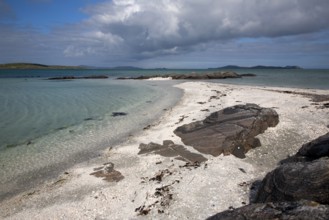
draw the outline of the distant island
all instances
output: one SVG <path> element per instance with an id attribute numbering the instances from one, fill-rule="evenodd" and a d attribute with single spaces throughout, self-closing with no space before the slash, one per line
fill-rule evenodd
<path id="1" fill-rule="evenodd" d="M 301 67 L 297 66 L 266 66 L 260 65 L 249 67 L 245 67 L 234 65 L 229 65 L 225 66 L 216 68 L 207 68 L 210 69 L 302 69 Z"/>
<path id="2" fill-rule="evenodd" d="M 0 64 L 0 69 L 85 69 L 85 67 L 81 66 L 71 66 L 53 65 L 49 65 L 30 63 L 9 63 L 5 64 Z"/>
<path id="3" fill-rule="evenodd" d="M 144 70 L 144 68 L 136 67 L 132 66 L 128 66 L 106 67 L 99 67 L 82 65 L 76 66 L 53 65 L 49 65 L 34 63 L 7 63 L 5 64 L 0 64 L 0 69 L 102 69 L 123 70 Z M 214 68 L 208 68 L 208 70 L 230 69 L 283 69 L 302 69 L 301 67 L 297 66 L 267 66 L 259 65 L 250 67 L 246 67 L 235 65 L 226 65 L 226 66 Z M 154 68 L 154 70 L 169 70 L 166 68 Z"/>
<path id="4" fill-rule="evenodd" d="M 109 68 L 107 69 L 123 70 L 142 70 L 143 68 L 136 67 L 132 66 L 119 66 L 115 67 Z"/>

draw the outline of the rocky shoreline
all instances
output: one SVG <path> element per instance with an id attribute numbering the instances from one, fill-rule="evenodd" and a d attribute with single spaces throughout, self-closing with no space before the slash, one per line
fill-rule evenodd
<path id="1" fill-rule="evenodd" d="M 82 79 L 105 79 L 109 78 L 108 76 L 104 75 L 92 75 L 90 76 L 68 76 L 54 77 L 46 79 L 48 80 L 67 80 Z"/>
<path id="2" fill-rule="evenodd" d="M 165 114 L 159 121 L 141 129 L 141 133 L 131 137 L 128 141 L 117 146 L 111 146 L 97 159 L 78 165 L 67 171 L 57 179 L 40 188 L 22 194 L 1 203 L 0 216 L 5 219 L 43 219 L 47 218 L 80 219 L 204 219 L 208 218 L 221 219 L 258 219 L 272 219 L 279 218 L 281 214 L 301 216 L 311 212 L 320 218 L 328 213 L 327 200 L 316 196 L 319 200 L 308 197 L 295 197 L 301 194 L 291 191 L 299 187 L 290 186 L 285 189 L 283 181 L 278 185 L 272 184 L 272 180 L 284 180 L 283 175 L 297 181 L 303 180 L 288 169 L 291 165 L 295 169 L 312 170 L 311 182 L 318 182 L 313 168 L 326 167 L 322 163 L 328 164 L 326 159 L 313 157 L 321 152 L 322 157 L 327 157 L 328 151 L 319 150 L 326 137 L 322 137 L 320 142 L 312 142 L 303 146 L 303 150 L 296 154 L 300 146 L 328 132 L 328 108 L 318 108 L 326 103 L 323 100 L 316 105 L 304 93 L 323 97 L 329 95 L 329 91 L 288 89 L 255 87 L 227 85 L 205 82 L 186 82 L 175 86 L 184 89 L 184 96 L 178 105 L 171 109 L 166 109 Z M 285 198 L 278 200 L 273 198 L 281 198 L 282 187 L 294 196 L 293 200 Z M 287 154 L 292 156 L 283 165 L 276 168 L 278 162 L 287 158 Z M 317 188 L 322 192 L 327 196 L 327 191 Z M 209 147 L 215 141 L 214 149 Z M 253 203 L 257 197 L 259 203 Z M 265 178 L 262 183 L 258 181 Z"/>
<path id="3" fill-rule="evenodd" d="M 260 184 L 259 188 L 256 195 L 251 204 L 235 209 L 228 210 L 217 214 L 207 219 L 210 220 L 223 219 L 227 220 L 244 219 L 306 219 L 314 219 L 323 220 L 328 219 L 329 213 L 329 133 L 328 133 L 310 142 L 303 145 L 295 155 L 286 159 L 281 161 L 281 165 L 266 175 Z"/>
<path id="4" fill-rule="evenodd" d="M 235 78 L 248 77 L 257 76 L 254 74 L 250 74 L 252 73 L 246 74 L 238 74 L 235 72 L 227 71 L 224 71 L 220 72 L 216 72 L 199 74 L 195 73 L 183 74 L 174 74 L 176 73 L 171 74 L 159 75 L 154 75 L 146 76 L 142 75 L 137 77 L 120 77 L 116 79 L 123 80 L 131 79 L 138 80 L 144 80 L 156 78 L 162 79 L 160 78 L 166 78 L 176 80 L 205 80 L 218 79 Z"/>

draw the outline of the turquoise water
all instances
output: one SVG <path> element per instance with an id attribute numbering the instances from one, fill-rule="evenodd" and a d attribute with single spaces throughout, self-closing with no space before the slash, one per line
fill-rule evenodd
<path id="1" fill-rule="evenodd" d="M 225 83 L 268 86 L 283 87 L 311 88 L 320 89 L 329 89 L 329 70 L 313 69 L 231 69 L 238 73 L 253 73 L 257 75 L 256 77 L 247 77 L 239 79 L 227 79 L 220 82 Z M 217 70 L 189 69 L 184 69 L 172 70 L 168 69 L 132 70 L 117 70 L 111 69 L 107 70 L 99 69 L 93 70 L 87 69 L 85 70 L 0 70 L 0 78 L 11 77 L 29 78 L 33 77 L 35 78 L 42 77 L 40 78 L 59 76 L 64 76 L 73 75 L 77 76 L 96 75 L 106 75 L 113 79 L 121 76 L 121 77 L 146 75 L 178 73 L 189 73 L 194 72 L 199 73 L 212 72 Z M 224 71 L 223 69 L 218 71 Z"/>
<path id="2" fill-rule="evenodd" d="M 178 82 L 170 81 L 155 81 L 113 80 L 120 76 L 133 76 L 174 73 L 209 72 L 214 70 L 56 70 L 0 70 L 0 200 L 41 182 L 47 177 L 54 176 L 70 166 L 98 155 L 100 151 L 121 141 L 134 132 L 139 131 L 145 126 L 163 113 L 163 109 L 168 108 L 178 101 L 181 96 L 181 92 L 171 86 Z M 254 73 L 258 76 L 238 79 L 217 80 L 212 82 L 251 85 L 324 89 L 329 89 L 329 70 L 234 70 L 239 73 Z M 76 76 L 97 75 L 108 75 L 109 79 L 54 81 L 44 80 L 48 77 L 63 76 L 70 75 Z M 112 117 L 112 112 L 126 112 L 127 116 Z"/>
<path id="3" fill-rule="evenodd" d="M 0 82 L 0 100 L 2 104 L 0 111 L 1 130 L 0 137 L 0 150 L 9 147 L 13 147 L 17 145 L 33 143 L 33 140 L 47 134 L 70 128 L 89 121 L 102 121 L 106 115 L 116 111 L 124 110 L 141 102 L 155 99 L 152 95 L 153 89 L 147 86 L 141 86 L 125 83 L 120 83 L 109 80 L 93 80 L 89 81 L 83 80 L 61 81 L 52 81 L 29 79 L 30 80 L 12 79 L 2 79 Z"/>
<path id="4" fill-rule="evenodd" d="M 54 176 L 66 168 L 84 160 L 98 156 L 100 151 L 124 140 L 131 134 L 141 130 L 152 120 L 159 116 L 168 108 L 178 101 L 182 91 L 172 88 L 173 81 L 160 82 L 146 81 L 120 81 L 108 79 L 57 81 L 50 81 L 38 78 L 1 78 L 0 83 L 0 100 L 1 104 L 0 117 L 0 200 L 31 186 L 41 183 L 47 177 Z M 112 112 L 123 112 L 128 115 L 112 117 Z"/>

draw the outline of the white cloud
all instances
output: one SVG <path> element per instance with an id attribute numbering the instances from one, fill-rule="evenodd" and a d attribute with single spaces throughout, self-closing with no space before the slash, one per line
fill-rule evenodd
<path id="1" fill-rule="evenodd" d="M 229 39 L 237 39 L 241 37 L 274 37 L 303 34 L 318 31 L 329 27 L 329 14 L 326 9 L 329 9 L 329 1 L 325 0 L 317 0 L 313 1 L 303 0 L 296 0 L 292 1 L 280 0 L 273 1 L 265 0 L 205 0 L 201 1 L 197 0 L 161 0 L 157 1 L 141 0 L 117 0 L 107 2 L 85 9 L 90 16 L 89 25 L 94 28 L 96 33 L 100 32 L 106 35 L 116 36 L 124 44 L 130 48 L 130 52 L 145 53 L 158 52 L 163 49 L 164 54 L 174 48 L 188 48 L 200 43 L 206 43 L 214 41 L 221 41 Z"/>
<path id="2" fill-rule="evenodd" d="M 74 25 L 67 25 L 53 29 L 47 34 L 42 34 L 29 30 L 17 31 L 14 27 L 6 28 L 0 24 L 0 49 L 7 52 L 0 54 L 0 61 L 9 56 L 16 57 L 22 54 L 26 57 L 33 56 L 44 59 L 48 56 L 66 62 L 74 62 L 96 62 L 100 65 L 116 65 L 110 62 L 122 63 L 127 62 L 136 62 L 149 67 L 148 61 L 162 63 L 162 59 L 171 62 L 191 60 L 196 64 L 210 61 L 215 64 L 220 59 L 227 61 L 234 60 L 234 57 L 249 56 L 256 60 L 257 55 L 262 59 L 283 59 L 290 54 L 294 56 L 302 53 L 321 54 L 322 58 L 328 55 L 327 49 L 329 36 L 329 0 L 197 0 L 158 0 L 154 1 L 146 0 L 111 0 L 85 7 L 83 11 L 89 18 Z M 0 0 L 0 7 L 5 1 Z M 45 45 L 41 47 L 36 44 Z"/>

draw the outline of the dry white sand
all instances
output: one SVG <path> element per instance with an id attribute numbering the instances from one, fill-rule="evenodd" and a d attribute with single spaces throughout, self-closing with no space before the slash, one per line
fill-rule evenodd
<path id="1" fill-rule="evenodd" d="M 283 90 L 329 95 L 329 91 L 256 87 L 228 85 L 204 82 L 187 82 L 176 86 L 185 90 L 185 94 L 179 104 L 166 112 L 164 116 L 145 130 L 119 146 L 112 146 L 100 157 L 82 164 L 78 164 L 57 179 L 42 186 L 2 202 L 0 209 L 0 217 L 11 219 L 203 219 L 231 207 L 239 207 L 249 202 L 249 189 L 251 182 L 264 177 L 265 173 L 274 168 L 279 160 L 295 153 L 302 144 L 328 132 L 329 118 L 329 109 L 320 109 L 318 105 L 312 105 L 310 98 L 300 95 L 278 92 L 269 90 Z M 178 144 L 182 144 L 179 137 L 173 135 L 173 130 L 180 125 L 197 120 L 202 120 L 212 112 L 231 106 L 245 103 L 254 103 L 264 107 L 274 108 L 278 112 L 280 122 L 276 127 L 270 128 L 263 134 L 256 136 L 261 140 L 262 146 L 248 152 L 246 159 L 239 159 L 233 156 L 225 156 L 213 157 L 207 154 L 208 161 L 197 168 L 180 167 L 184 162 L 152 154 L 146 155 L 138 155 L 140 143 L 146 143 L 153 142 L 161 144 L 163 140 L 172 140 Z M 115 163 L 115 169 L 122 173 L 124 179 L 117 183 L 105 181 L 90 174 L 94 168 L 108 162 Z M 161 182 L 149 180 L 158 173 L 168 168 Z M 142 206 L 149 207 L 149 213 L 143 216 L 138 214 L 135 209 Z M 167 185 L 171 185 L 165 188 L 164 196 L 155 195 L 156 189 Z M 190 151 L 195 152 L 192 147 L 187 147 Z M 219 99 L 209 98 L 216 95 Z M 206 109 L 210 111 L 200 111 Z M 183 118 L 182 122 L 178 123 Z"/>
<path id="2" fill-rule="evenodd" d="M 168 80 L 172 80 L 172 77 L 155 77 L 147 79 L 147 80 L 151 81 L 155 81 Z"/>

